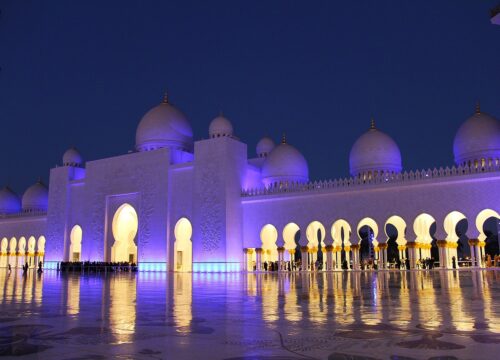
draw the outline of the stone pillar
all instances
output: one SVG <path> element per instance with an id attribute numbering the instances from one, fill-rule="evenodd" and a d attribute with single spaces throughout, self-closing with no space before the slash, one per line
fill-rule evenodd
<path id="1" fill-rule="evenodd" d="M 478 254 L 478 261 L 479 267 L 484 268 L 485 266 L 485 250 L 486 242 L 484 241 L 479 241 L 477 245 L 476 247 L 475 245 L 476 254 Z"/>
<path id="2" fill-rule="evenodd" d="M 398 245 L 399 257 L 400 263 L 402 268 L 406 267 L 404 266 L 406 257 L 406 245 Z"/>
<path id="3" fill-rule="evenodd" d="M 344 248 L 346 260 L 347 266 L 347 270 L 350 270 L 350 256 L 351 246 L 349 245 L 344 245 Z"/>
<path id="4" fill-rule="evenodd" d="M 359 251 L 360 245 L 358 244 L 352 244 L 351 247 L 353 254 L 353 270 L 358 270 L 360 269 L 359 256 Z"/>
<path id="5" fill-rule="evenodd" d="M 410 265 L 410 269 L 415 269 L 416 267 L 417 254 L 417 250 L 418 244 L 415 242 L 408 242 L 406 246 L 407 246 L 408 250 L 408 256 Z"/>
<path id="6" fill-rule="evenodd" d="M 256 253 L 256 271 L 261 271 L 262 269 L 262 255 L 263 249 L 261 248 L 257 248 L 255 249 Z"/>
<path id="7" fill-rule="evenodd" d="M 285 248 L 283 247 L 279 247 L 277 248 L 278 254 L 278 271 L 283 271 L 285 266 L 284 260 L 284 256 Z"/>
<path id="8" fill-rule="evenodd" d="M 477 247 L 478 247 L 479 240 L 477 239 L 469 239 L 468 242 L 470 249 L 471 259 L 472 265 L 470 266 L 475 267 L 479 267 L 480 261 L 480 257 L 479 253 L 476 248 Z"/>
<path id="9" fill-rule="evenodd" d="M 382 243 L 378 246 L 380 250 L 379 263 L 379 269 L 387 269 L 387 252 L 388 244 L 386 243 Z"/>
<path id="10" fill-rule="evenodd" d="M 440 267 L 446 270 L 449 266 L 448 261 L 448 257 L 447 244 L 446 240 L 437 240 L 437 244 L 439 252 L 439 257 Z"/>
<path id="11" fill-rule="evenodd" d="M 249 249 L 248 248 L 244 248 L 243 250 L 244 254 L 243 268 L 241 269 L 245 272 L 249 271 L 248 266 L 249 268 L 248 253 Z"/>
<path id="12" fill-rule="evenodd" d="M 327 270 L 327 259 L 326 250 L 326 246 L 323 246 L 322 249 L 322 270 Z M 333 262 L 333 257 L 332 260 Z"/>
<path id="13" fill-rule="evenodd" d="M 326 261 L 326 269 L 327 271 L 331 271 L 334 270 L 333 255 L 334 255 L 333 250 L 334 249 L 332 245 L 328 245 L 325 247 Z"/>
<path id="14" fill-rule="evenodd" d="M 306 246 L 302 246 L 300 247 L 301 251 L 301 271 L 308 271 L 309 269 L 308 265 L 309 261 L 309 251 L 308 253 L 309 248 Z"/>

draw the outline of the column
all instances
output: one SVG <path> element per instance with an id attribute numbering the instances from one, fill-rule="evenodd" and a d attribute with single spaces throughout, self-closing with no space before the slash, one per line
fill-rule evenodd
<path id="1" fill-rule="evenodd" d="M 410 265 L 410 269 L 414 269 L 416 268 L 417 252 L 417 248 L 418 244 L 415 242 L 408 242 L 406 246 L 407 246 L 408 250 L 408 256 Z"/>
<path id="2" fill-rule="evenodd" d="M 248 248 L 244 248 L 243 250 L 244 254 L 243 269 L 241 269 L 245 272 L 249 271 L 248 269 L 249 265 L 248 256 Z"/>
<path id="3" fill-rule="evenodd" d="M 334 270 L 341 270 L 342 268 L 342 257 L 341 255 L 342 251 L 342 247 L 340 246 L 336 246 L 335 249 L 335 257 L 336 261 L 335 263 Z"/>
<path id="4" fill-rule="evenodd" d="M 283 247 L 279 247 L 277 248 L 278 254 L 278 271 L 282 271 L 285 270 L 284 267 L 284 256 L 285 248 Z"/>
<path id="5" fill-rule="evenodd" d="M 482 268 L 486 267 L 485 266 L 485 248 L 486 244 L 485 241 L 479 241 L 477 245 L 475 245 L 475 253 L 477 254 L 478 258 L 478 266 Z"/>
<path id="6" fill-rule="evenodd" d="M 406 245 L 398 245 L 399 257 L 401 266 L 399 267 L 401 268 L 405 268 L 406 252 Z"/>
<path id="7" fill-rule="evenodd" d="M 262 269 L 262 253 L 263 249 L 261 248 L 257 248 L 255 249 L 256 253 L 256 271 L 261 271 Z"/>
<path id="8" fill-rule="evenodd" d="M 307 246 L 302 246 L 300 247 L 301 251 L 301 271 L 308 271 L 309 254 L 308 250 L 309 250 Z"/>
<path id="9" fill-rule="evenodd" d="M 350 256 L 351 246 L 349 245 L 344 245 L 345 256 L 347 265 L 347 270 L 350 270 Z"/>
<path id="10" fill-rule="evenodd" d="M 328 245 L 325 247 L 326 261 L 326 269 L 327 271 L 331 271 L 334 270 L 333 255 L 334 255 L 333 250 L 334 249 L 332 245 Z"/>
<path id="11" fill-rule="evenodd" d="M 387 269 L 387 252 L 388 244 L 386 243 L 382 243 L 378 246 L 380 250 L 379 254 L 379 269 Z"/>
<path id="12" fill-rule="evenodd" d="M 475 248 L 479 241 L 478 239 L 469 239 L 468 242 L 470 248 L 471 266 L 474 267 L 478 267 L 479 265 L 479 259 L 477 255 L 478 255 Z"/>
<path id="13" fill-rule="evenodd" d="M 448 259 L 447 244 L 446 240 L 437 240 L 437 244 L 439 252 L 439 257 L 440 267 L 444 269 L 448 269 Z"/>
<path id="14" fill-rule="evenodd" d="M 358 270 L 360 269 L 359 258 L 359 251 L 360 245 L 358 244 L 352 244 L 351 247 L 353 254 L 353 270 Z"/>
<path id="15" fill-rule="evenodd" d="M 326 250 L 326 246 L 323 246 L 322 249 L 322 270 L 327 270 L 327 259 Z M 332 263 L 333 261 L 333 256 L 332 258 Z"/>

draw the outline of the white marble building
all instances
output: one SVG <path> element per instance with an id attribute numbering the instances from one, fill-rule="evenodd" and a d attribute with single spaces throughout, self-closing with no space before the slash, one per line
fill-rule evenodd
<path id="1" fill-rule="evenodd" d="M 204 271 L 233 271 L 262 269 L 272 262 L 281 270 L 287 268 L 289 260 L 301 258 L 299 265 L 302 270 L 309 270 L 321 264 L 322 269 L 335 270 L 346 264 L 357 270 L 364 259 L 373 258 L 380 268 L 388 268 L 390 261 L 409 259 L 410 267 L 418 267 L 421 259 L 434 257 L 432 251 L 438 253 L 440 267 L 451 268 L 459 256 L 457 249 L 459 237 L 464 235 L 473 266 L 484 266 L 486 239 L 484 224 L 487 219 L 500 218 L 500 121 L 477 109 L 458 130 L 454 142 L 455 165 L 445 168 L 403 172 L 401 152 L 392 138 L 372 125 L 353 145 L 350 155 L 350 178 L 310 182 L 307 159 L 284 139 L 277 145 L 267 137 L 257 143 L 255 156 L 248 156 L 247 145 L 234 136 L 232 123 L 221 114 L 209 124 L 209 139 L 194 141 L 191 127 L 184 114 L 165 99 L 144 115 L 137 128 L 135 152 L 115 157 L 84 162 L 77 149 L 70 149 L 64 154 L 61 166 L 51 169 L 48 189 L 39 181 L 24 193 L 21 199 L 7 187 L 0 191 L 0 266 L 19 266 L 28 261 L 32 266 L 42 259 L 48 268 L 60 261 L 105 261 L 138 263 L 141 270 Z M 466 218 L 468 223 L 466 233 L 458 234 L 457 225 Z"/>

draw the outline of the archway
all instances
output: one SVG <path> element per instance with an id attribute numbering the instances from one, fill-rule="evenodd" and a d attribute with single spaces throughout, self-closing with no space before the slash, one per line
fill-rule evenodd
<path id="1" fill-rule="evenodd" d="M 17 262 L 17 258 L 16 254 L 17 248 L 17 239 L 14 237 L 13 236 L 10 240 L 9 245 L 9 264 L 11 267 L 15 267 Z"/>
<path id="2" fill-rule="evenodd" d="M 299 241 L 300 239 L 300 228 L 297 224 L 292 222 L 293 223 L 289 223 L 284 227 L 283 232 L 284 245 L 286 252 L 285 257 L 285 261 L 289 261 L 288 268 L 292 270 L 296 269 L 296 263 L 301 260 L 301 254 Z"/>
<path id="3" fill-rule="evenodd" d="M 2 238 L 0 245 L 0 253 L 1 251 L 0 258 L 0 267 L 7 267 L 7 263 L 8 245 L 8 239 L 4 237 L 5 238 Z"/>
<path id="4" fill-rule="evenodd" d="M 331 232 L 335 254 L 335 269 L 350 269 L 350 245 L 351 227 L 347 221 L 343 219 L 339 219 L 332 224 Z"/>
<path id="5" fill-rule="evenodd" d="M 191 239 L 193 231 L 191 223 L 187 218 L 183 217 L 177 221 L 174 230 L 175 239 L 174 246 L 174 257 L 175 271 L 184 272 L 188 272 L 192 271 L 192 241 Z"/>
<path id="6" fill-rule="evenodd" d="M 426 213 L 422 213 L 415 218 L 413 226 L 414 232 L 416 236 L 415 242 L 412 245 L 408 252 L 410 263 L 410 267 L 413 268 L 417 267 L 417 263 L 420 264 L 422 258 L 426 259 L 429 258 L 433 261 L 432 249 L 433 235 L 436 230 L 435 219 L 430 215 Z M 440 253 L 439 258 L 445 255 Z"/>
<path id="7" fill-rule="evenodd" d="M 137 263 L 137 247 L 135 240 L 138 229 L 138 217 L 134 208 L 129 203 L 124 203 L 116 210 L 112 223 L 112 231 L 114 239 L 114 242 L 111 249 L 111 262 L 120 262 Z"/>
<path id="8" fill-rule="evenodd" d="M 35 264 L 37 267 L 40 262 L 41 262 L 43 266 L 44 260 L 45 250 L 45 246 L 46 240 L 44 236 L 40 236 L 38 239 L 37 244 L 37 252 L 36 252 L 38 256 L 37 261 L 38 264 Z"/>
<path id="9" fill-rule="evenodd" d="M 34 236 L 30 236 L 28 240 L 28 251 L 27 249 L 28 255 L 28 259 L 27 259 L 29 267 L 31 267 L 31 268 L 35 266 L 35 260 L 36 244 L 36 240 Z"/>
<path id="10" fill-rule="evenodd" d="M 385 224 L 384 229 L 385 233 L 387 237 L 387 259 L 389 263 L 396 267 L 401 268 L 401 264 L 403 264 L 406 258 L 406 254 L 405 249 L 407 241 L 405 236 L 406 234 L 407 225 L 403 218 L 399 216 L 395 215 L 388 218 Z"/>
<path id="11" fill-rule="evenodd" d="M 26 239 L 25 237 L 21 237 L 19 240 L 18 245 L 18 262 L 19 263 L 16 265 L 21 267 L 25 265 L 26 256 L 25 258 L 26 250 Z"/>
<path id="12" fill-rule="evenodd" d="M 378 247 L 377 234 L 378 236 L 378 226 L 375 220 L 371 218 L 367 217 L 360 221 L 357 227 L 357 231 L 359 239 L 359 247 L 360 263 L 364 266 L 371 266 L 370 264 L 373 260 L 377 261 L 378 260 L 375 255 L 375 247 Z"/>
<path id="13" fill-rule="evenodd" d="M 306 229 L 306 237 L 308 241 L 307 248 L 308 246 L 309 268 L 311 271 L 316 269 L 320 270 L 324 268 L 326 260 L 326 255 L 324 255 L 322 250 L 325 246 L 324 241 L 326 235 L 326 231 L 322 223 L 318 221 L 312 221 Z"/>
<path id="14" fill-rule="evenodd" d="M 463 242 L 465 236 L 465 241 L 467 241 L 465 234 L 467 230 L 468 224 L 467 220 L 464 214 L 460 212 L 456 211 L 452 211 L 445 217 L 444 222 L 444 228 L 447 234 L 446 241 L 447 242 L 445 250 L 446 256 L 446 263 L 447 267 L 452 267 L 457 268 L 459 259 L 458 252 L 463 253 Z"/>
<path id="15" fill-rule="evenodd" d="M 70 233 L 70 246 L 69 255 L 70 261 L 78 262 L 81 258 L 81 252 L 82 232 L 82 228 L 78 225 L 74 225 Z"/>
<path id="16" fill-rule="evenodd" d="M 262 244 L 262 265 L 265 270 L 274 270 L 274 263 L 278 261 L 278 254 L 276 240 L 277 242 L 278 234 L 277 230 L 272 224 L 265 224 L 261 230 L 260 235 L 261 240 Z"/>
<path id="17" fill-rule="evenodd" d="M 498 235 L 499 231 L 499 225 L 500 215 L 495 210 L 489 209 L 484 209 L 476 216 L 476 225 L 477 229 L 480 233 L 478 237 L 479 242 L 479 246 L 477 247 L 479 260 L 484 264 L 486 260 L 491 258 L 492 259 L 500 253 L 499 239 Z M 488 265 L 492 262 L 488 260 Z"/>

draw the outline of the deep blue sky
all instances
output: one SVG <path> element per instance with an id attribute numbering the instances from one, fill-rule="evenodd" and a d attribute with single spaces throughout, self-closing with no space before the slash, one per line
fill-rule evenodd
<path id="1" fill-rule="evenodd" d="M 259 138 L 268 133 L 278 142 L 282 132 L 286 132 L 288 141 L 302 151 L 309 163 L 311 179 L 333 178 L 348 175 L 348 154 L 355 139 L 368 128 L 371 114 L 376 118 L 377 127 L 393 136 L 401 148 L 404 168 L 411 169 L 452 164 L 452 139 L 458 127 L 473 111 L 476 99 L 480 99 L 482 110 L 500 118 L 500 27 L 489 22 L 489 9 L 498 4 L 499 0 L 397 1 L 183 1 L 36 1 L 0 0 L 0 112 L 2 144 L 0 154 L 0 184 L 8 182 L 20 193 L 40 176 L 47 182 L 50 167 L 60 163 L 65 148 L 75 144 L 87 161 L 122 154 L 134 147 L 136 127 L 143 113 L 160 102 L 166 88 L 173 103 L 186 113 L 192 123 L 196 140 L 207 136 L 208 123 L 222 109 L 233 123 L 237 135 L 248 144 L 251 156 Z"/>

